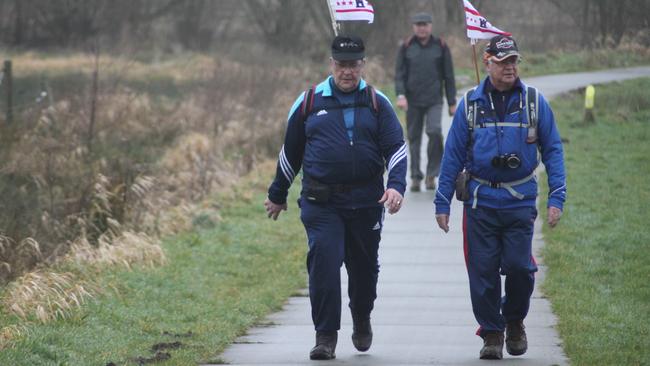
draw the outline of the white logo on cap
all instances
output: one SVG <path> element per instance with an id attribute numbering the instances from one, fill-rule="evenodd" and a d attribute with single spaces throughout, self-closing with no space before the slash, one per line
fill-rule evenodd
<path id="1" fill-rule="evenodd" d="M 496 47 L 499 49 L 509 49 L 514 47 L 514 41 L 506 38 L 505 38 L 503 39 L 502 39 L 496 43 Z"/>
<path id="2" fill-rule="evenodd" d="M 354 42 L 344 42 L 340 43 L 340 45 L 341 48 L 352 47 L 358 47 L 358 44 Z"/>

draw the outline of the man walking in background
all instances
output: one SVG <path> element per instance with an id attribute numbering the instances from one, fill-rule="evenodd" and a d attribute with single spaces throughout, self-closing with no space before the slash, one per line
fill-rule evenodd
<path id="1" fill-rule="evenodd" d="M 443 100 L 442 95 L 444 89 L 447 99 L 449 115 L 453 115 L 456 107 L 456 88 L 451 54 L 449 48 L 443 40 L 432 36 L 432 15 L 425 13 L 418 13 L 411 18 L 413 25 L 413 34 L 400 46 L 397 57 L 395 79 L 395 84 L 397 99 L 396 105 L 406 111 L 407 121 L 407 130 L 411 163 L 411 191 L 420 191 L 420 185 L 424 176 L 420 168 L 420 150 L 423 127 L 425 128 L 428 138 L 425 187 L 429 190 L 435 190 L 435 177 L 439 175 L 440 163 L 443 153 L 443 140 L 441 127 L 442 107 Z"/>
<path id="2" fill-rule="evenodd" d="M 492 38 L 482 58 L 489 76 L 477 87 L 469 91 L 461 101 L 447 138 L 438 189 L 435 196 L 436 220 L 441 229 L 448 233 L 449 225 L 450 203 L 455 190 L 457 198 L 465 202 L 463 219 L 464 251 L 469 280 L 472 306 L 475 317 L 480 326 L 477 333 L 485 341 L 480 353 L 480 359 L 501 359 L 504 342 L 504 330 L 507 353 L 520 356 L 526 352 L 528 344 L 523 322 L 528 313 L 537 268 L 532 251 L 532 240 L 535 220 L 537 216 L 536 201 L 538 187 L 535 172 L 541 160 L 544 164 L 548 177 L 548 223 L 552 228 L 559 222 L 566 194 L 566 182 L 562 144 L 550 106 L 537 90 L 521 82 L 518 73 L 519 51 L 514 39 L 505 35 Z M 500 274 L 505 276 L 505 294 L 502 298 Z"/>
<path id="3" fill-rule="evenodd" d="M 286 199 L 290 185 L 302 166 L 303 170 L 302 190 L 299 202 L 301 218 L 307 233 L 309 249 L 307 259 L 312 317 L 316 332 L 316 344 L 310 353 L 310 359 L 325 360 L 334 359 L 341 316 L 341 297 L 340 268 L 344 262 L 348 273 L 348 291 L 353 323 L 352 341 L 357 350 L 364 352 L 370 348 L 373 336 L 370 321 L 370 315 L 374 305 L 379 270 L 378 249 L 383 222 L 385 204 L 391 214 L 399 212 L 406 184 L 406 148 L 400 123 L 388 99 L 361 78 L 365 63 L 363 40 L 354 36 L 337 36 L 332 43 L 331 76 L 302 94 L 296 101 L 291 109 L 283 147 L 280 154 L 275 178 L 269 189 L 265 205 L 268 216 L 275 220 L 282 210 L 287 210 Z M 389 172 L 386 187 L 383 178 L 385 169 Z"/>

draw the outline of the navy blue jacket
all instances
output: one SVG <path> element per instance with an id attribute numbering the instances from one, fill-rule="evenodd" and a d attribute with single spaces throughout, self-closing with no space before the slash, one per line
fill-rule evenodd
<path id="1" fill-rule="evenodd" d="M 389 173 L 386 188 L 393 188 L 403 195 L 405 190 L 407 164 L 406 149 L 402 128 L 390 102 L 385 95 L 377 91 L 378 114 L 370 107 L 355 107 L 352 141 L 344 120 L 344 112 L 332 89 L 333 80 L 331 76 L 316 86 L 312 111 L 304 121 L 300 107 L 305 96 L 304 91 L 296 100 L 289 113 L 288 122 L 284 143 L 280 152 L 275 178 L 268 191 L 268 198 L 277 205 L 285 203 L 290 185 L 302 167 L 304 176 L 325 184 L 345 184 L 354 187 L 348 191 L 334 193 L 329 202 L 336 207 L 344 208 L 379 207 L 378 201 L 385 191 L 383 175 L 386 169 Z M 367 102 L 366 82 L 362 79 L 357 90 L 353 92 L 357 103 Z"/>
<path id="2" fill-rule="evenodd" d="M 487 77 L 469 97 L 469 101 L 477 101 L 477 119 L 473 134 L 474 142 L 471 148 L 471 159 L 468 158 L 468 143 L 470 136 L 465 108 L 467 101 L 463 98 L 459 104 L 453 120 L 445 146 L 438 189 L 434 200 L 437 214 L 449 214 L 451 201 L 455 190 L 455 180 L 458 173 L 466 167 L 474 177 L 494 183 L 512 182 L 524 179 L 532 174 L 539 163 L 540 154 L 548 176 L 549 195 L 548 205 L 562 209 L 566 196 L 566 182 L 562 144 L 552 111 L 544 98 L 539 92 L 538 119 L 538 143 L 527 144 L 526 140 L 528 123 L 528 116 L 525 109 L 519 107 L 525 106 L 526 94 L 526 86 L 518 80 L 506 107 L 504 121 L 497 121 L 497 113 L 491 113 L 492 108 L 486 90 Z M 492 208 L 511 208 L 529 206 L 534 206 L 538 190 L 537 179 L 533 178 L 515 186 L 514 190 L 522 195 L 521 199 L 516 197 L 504 188 L 493 188 L 474 179 L 470 181 L 470 200 L 464 203 Z M 495 155 L 516 153 L 521 158 L 521 166 L 516 169 L 493 167 L 491 161 Z"/>

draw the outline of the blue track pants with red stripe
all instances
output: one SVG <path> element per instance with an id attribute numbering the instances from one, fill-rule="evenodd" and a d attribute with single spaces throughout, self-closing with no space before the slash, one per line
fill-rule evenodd
<path id="1" fill-rule="evenodd" d="M 481 207 L 474 209 L 467 205 L 464 208 L 463 226 L 465 258 L 469 277 L 472 306 L 475 317 L 480 326 L 476 334 L 482 337 L 489 331 L 504 331 L 506 322 L 524 319 L 527 315 L 534 286 L 534 273 L 538 270 L 532 254 L 532 239 L 537 211 L 535 207 L 527 207 L 503 209 L 496 209 Z M 505 275 L 505 293 L 502 297 L 501 275 Z"/>

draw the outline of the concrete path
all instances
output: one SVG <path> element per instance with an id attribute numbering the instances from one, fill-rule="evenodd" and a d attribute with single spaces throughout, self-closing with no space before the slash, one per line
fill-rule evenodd
<path id="1" fill-rule="evenodd" d="M 358 353 L 351 344 L 351 319 L 347 303 L 347 286 L 343 285 L 344 305 L 336 361 L 310 361 L 307 355 L 314 343 L 314 331 L 310 316 L 309 300 L 305 289 L 302 296 L 290 298 L 282 312 L 271 315 L 267 320 L 268 325 L 252 329 L 228 348 L 221 357 L 227 364 L 236 365 L 467 365 L 485 365 L 492 362 L 479 360 L 477 356 L 483 340 L 473 334 L 478 327 L 471 310 L 467 277 L 462 250 L 461 213 L 462 206 L 455 199 L 452 206 L 450 231 L 447 235 L 436 227 L 433 210 L 433 192 L 407 193 L 404 206 L 398 215 L 387 215 L 380 246 L 380 272 L 377 301 L 372 317 L 374 340 L 372 347 L 367 353 Z M 537 289 L 544 278 L 545 267 L 538 256 L 540 271 L 537 275 L 537 284 L 526 323 L 530 349 L 525 355 L 515 358 L 504 353 L 503 364 L 533 366 L 568 365 L 555 327 L 556 320 L 547 301 Z M 602 83 L 625 79 L 650 76 L 650 67 L 531 78 L 523 79 L 529 84 L 537 87 L 548 97 L 593 83 Z M 538 219 L 534 247 L 537 252 L 543 243 Z M 442 130 L 448 131 L 450 119 L 445 117 Z M 540 217 L 546 217 L 546 210 L 540 210 Z M 342 283 L 348 282 L 342 269 Z"/>

